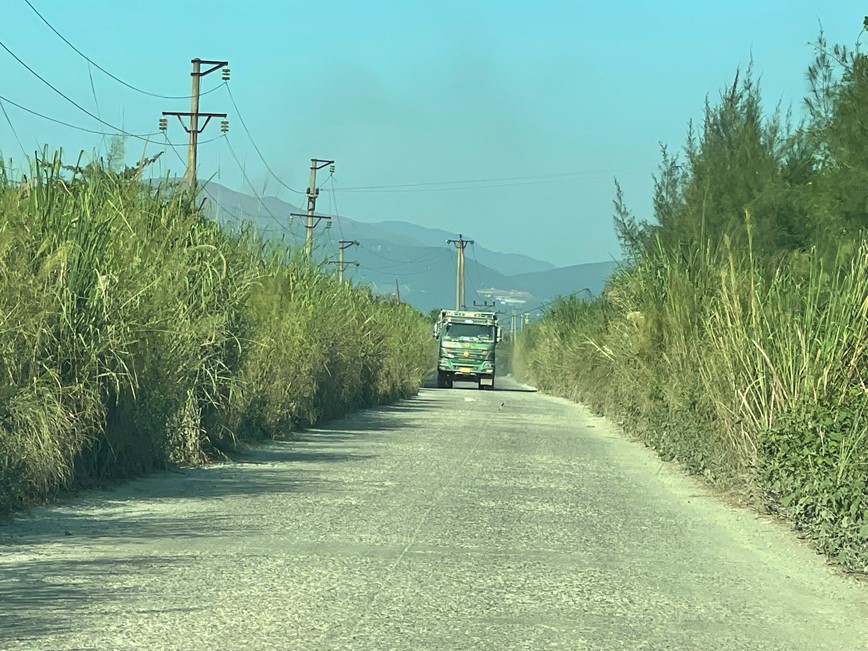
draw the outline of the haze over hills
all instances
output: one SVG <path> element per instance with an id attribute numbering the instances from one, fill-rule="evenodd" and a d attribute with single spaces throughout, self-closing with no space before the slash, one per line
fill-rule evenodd
<path id="1" fill-rule="evenodd" d="M 459 234 L 400 221 L 362 222 L 343 216 L 318 225 L 315 232 L 315 260 L 337 260 L 338 240 L 357 240 L 360 244 L 345 250 L 345 260 L 359 262 L 359 267 L 347 265 L 346 277 L 357 284 L 368 284 L 378 293 L 395 295 L 397 279 L 402 299 L 424 312 L 437 308 L 454 308 L 456 249 L 445 240 L 457 238 Z M 556 296 L 588 291 L 595 295 L 601 292 L 607 279 L 619 264 L 615 261 L 599 262 L 561 267 L 518 253 L 506 253 L 489 250 L 483 244 L 486 235 L 469 230 L 463 236 L 476 242 L 466 248 L 465 273 L 467 304 L 496 297 L 499 307 L 531 312 Z M 289 215 L 304 212 L 301 208 L 275 197 L 258 198 L 236 192 L 215 183 L 205 185 L 208 213 L 220 222 L 233 227 L 248 221 L 269 238 L 283 239 L 291 245 L 302 246 L 305 235 L 305 219 Z M 322 208 L 329 204 L 321 197 L 317 207 Z M 319 208 L 317 214 L 328 214 Z"/>

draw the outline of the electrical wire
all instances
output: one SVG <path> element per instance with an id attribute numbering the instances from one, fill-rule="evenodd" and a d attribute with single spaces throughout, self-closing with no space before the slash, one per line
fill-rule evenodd
<path id="1" fill-rule="evenodd" d="M 262 196 L 258 193 L 247 175 L 246 171 L 235 152 L 227 135 L 224 134 L 223 138 L 224 138 L 231 155 L 238 166 L 243 178 L 250 190 L 258 201 L 260 205 L 274 222 L 282 226 L 282 223 L 271 211 L 264 202 Z M 292 231 L 288 231 L 293 237 L 293 238 L 297 240 L 297 236 Z"/>
<path id="2" fill-rule="evenodd" d="M 27 153 L 9 116 L 6 110 L 5 105 L 0 97 L 0 108 L 18 144 L 22 151 L 22 153 L 25 158 L 27 157 Z"/>
<path id="3" fill-rule="evenodd" d="M 400 184 L 357 186 L 351 186 L 338 189 L 342 192 L 428 192 L 510 187 L 517 185 L 526 185 L 538 183 L 549 183 L 564 182 L 584 177 L 623 173 L 623 170 L 592 170 L 580 172 L 564 172 L 541 175 L 532 175 L 494 178 L 423 182 Z"/>
<path id="4" fill-rule="evenodd" d="M 478 290 L 482 288 L 483 284 L 481 276 L 479 269 L 479 264 L 475 252 L 475 242 L 471 245 L 471 249 L 472 257 L 474 262 L 474 266 L 478 282 L 478 285 L 474 293 L 478 295 Z"/>
<path id="5" fill-rule="evenodd" d="M 559 296 L 553 299 L 531 309 L 516 313 L 515 316 L 519 316 L 532 313 L 543 309 L 553 304 L 562 299 L 572 297 L 583 293 L 587 293 L 591 296 L 593 296 L 588 288 L 584 288 L 568 294 Z"/>
<path id="6" fill-rule="evenodd" d="M 191 99 L 192 95 L 165 95 L 144 90 L 133 85 L 116 76 L 86 55 L 58 31 L 36 8 L 29 0 L 23 0 L 29 7 L 52 32 L 81 57 L 91 65 L 96 68 L 115 81 L 128 88 L 142 94 L 157 98 L 174 100 L 187 99 Z M 202 96 L 215 91 L 219 89 L 219 86 L 199 94 Z"/>
<path id="7" fill-rule="evenodd" d="M 583 177 L 560 177 L 535 180 L 494 183 L 486 185 L 471 185 L 444 187 L 418 187 L 350 190 L 345 188 L 337 191 L 350 193 L 367 194 L 414 193 L 436 193 L 466 191 L 474 191 L 490 189 L 500 189 L 545 184 L 551 184 L 575 181 Z M 594 173 L 589 173 L 587 177 L 593 176 L 610 175 L 603 171 Z"/>
<path id="8" fill-rule="evenodd" d="M 4 50 L 33 75 L 68 102 L 80 110 L 100 123 L 124 135 L 146 141 L 150 140 L 148 134 L 134 134 L 103 120 L 97 115 L 93 113 L 69 97 L 48 81 L 21 59 L 0 40 L 0 47 Z"/>
<path id="9" fill-rule="evenodd" d="M 329 242 L 331 245 L 331 252 L 326 252 L 326 260 L 324 264 L 329 264 L 333 262 L 330 257 L 331 255 L 338 256 L 341 244 L 335 242 L 332 232 L 332 221 L 336 221 L 331 219 L 327 221 L 325 229 Z M 333 199 L 333 195 L 330 195 L 329 200 L 329 208 L 330 206 L 329 214 L 333 216 L 335 215 L 335 211 Z M 341 231 L 340 239 L 343 239 L 343 235 Z"/>
<path id="10" fill-rule="evenodd" d="M 99 135 L 107 136 L 118 135 L 115 133 L 110 133 L 79 126 L 71 123 L 56 119 L 28 108 L 4 96 L 0 95 L 0 101 L 3 101 L 19 109 L 42 119 L 70 128 L 84 132 Z M 158 135 L 159 131 L 136 136 L 146 140 L 148 137 Z"/>
<path id="11" fill-rule="evenodd" d="M 228 208 L 218 200 L 210 190 L 207 184 L 203 184 L 201 188 L 208 196 L 217 208 L 230 217 L 232 221 L 241 224 L 250 223 L 250 220 L 244 218 Z M 272 229 L 268 227 L 257 229 L 266 232 L 287 232 L 287 228 L 278 222 L 278 229 Z M 166 144 L 170 145 L 173 152 L 182 164 L 186 162 L 173 144 L 167 142 Z"/>
<path id="12" fill-rule="evenodd" d="M 89 62 L 88 65 L 88 75 L 96 112 L 101 119 L 99 104 L 96 93 L 95 88 L 92 72 L 92 68 Z M 105 147 L 106 143 L 106 139 L 105 134 L 102 138 L 102 146 Z"/>
<path id="13" fill-rule="evenodd" d="M 432 271 L 440 269 L 446 266 L 452 261 L 443 261 L 434 266 L 430 266 L 423 270 L 398 274 L 400 277 L 413 276 L 430 273 Z M 388 274 L 396 274 L 390 267 L 377 268 L 365 267 L 365 271 Z"/>
<path id="14" fill-rule="evenodd" d="M 334 211 L 333 213 L 337 221 L 340 234 L 342 240 L 346 239 L 343 232 L 341 220 L 338 208 L 337 199 L 335 192 L 335 185 L 334 174 L 330 172 L 329 178 L 331 181 L 331 187 L 330 200 L 334 207 Z"/>
<path id="15" fill-rule="evenodd" d="M 304 195 L 303 191 L 296 190 L 287 184 L 272 170 L 252 136 L 242 115 L 232 92 L 228 84 L 224 84 L 232 104 L 241 123 L 242 127 L 247 135 L 254 149 L 265 166 L 266 169 L 269 173 L 280 185 L 294 193 Z"/>
<path id="16" fill-rule="evenodd" d="M 235 221 L 239 223 L 249 222 L 250 220 L 236 214 L 227 208 L 211 193 L 206 184 L 201 187 L 216 206 L 227 214 Z M 293 238 L 297 240 L 297 236 L 284 224 L 274 216 L 262 202 L 262 199 L 256 194 L 257 198 L 277 225 L 280 232 L 285 233 L 289 233 Z M 167 139 L 165 144 L 169 146 L 182 164 L 186 163 L 174 144 L 169 142 Z M 242 173 L 247 181 L 246 175 L 238 159 L 235 155 L 227 138 L 227 143 L 235 161 L 241 168 Z M 225 136 L 219 136 L 208 142 L 212 142 Z M 269 230 L 267 228 L 259 230 Z"/>
<path id="17" fill-rule="evenodd" d="M 429 186 L 456 185 L 462 185 L 470 183 L 482 183 L 512 181 L 530 180 L 546 178 L 553 176 L 570 176 L 575 173 L 556 173 L 543 175 L 525 176 L 474 179 L 443 181 L 435 181 L 382 185 L 354 186 L 343 188 L 344 191 L 357 190 L 380 189 L 403 188 L 411 188 Z"/>
<path id="18" fill-rule="evenodd" d="M 423 262 L 423 261 L 416 262 L 409 265 L 407 264 L 389 264 L 381 267 L 377 267 L 377 269 L 385 271 L 386 270 L 395 270 L 396 268 L 407 267 L 414 267 L 423 264 L 431 265 L 437 262 L 438 264 L 444 262 L 435 258 L 431 258 Z M 452 261 L 447 260 L 451 265 Z M 414 271 L 409 273 L 415 273 Z"/>
<path id="19" fill-rule="evenodd" d="M 365 246 L 360 245 L 361 248 L 370 254 L 385 261 L 396 263 L 396 266 L 418 264 L 424 261 L 434 260 L 438 257 L 445 251 L 448 253 L 449 251 L 445 246 L 441 247 L 437 247 L 432 251 L 427 252 L 412 260 L 396 260 L 383 255 Z"/>
<path id="20" fill-rule="evenodd" d="M 25 112 L 50 122 L 58 124 L 69 128 L 87 133 L 104 136 L 114 136 L 119 134 L 87 128 L 48 116 L 39 112 L 22 105 L 4 96 L 0 95 L 0 102 L 5 102 Z M 143 134 L 136 136 L 149 143 L 151 137 L 161 134 L 157 131 Z M 223 136 L 218 136 L 198 143 L 202 145 L 214 142 Z M 168 143 L 174 146 L 186 146 L 187 143 Z"/>

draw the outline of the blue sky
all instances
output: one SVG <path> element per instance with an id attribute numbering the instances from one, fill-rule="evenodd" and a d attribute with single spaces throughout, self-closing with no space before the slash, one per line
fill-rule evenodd
<path id="1" fill-rule="evenodd" d="M 310 157 L 335 159 L 335 194 L 322 193 L 319 207 L 362 221 L 402 220 L 459 232 L 494 250 L 523 253 L 561 265 L 608 260 L 620 256 L 611 218 L 615 176 L 620 180 L 629 204 L 640 217 L 649 217 L 653 173 L 659 160 L 659 142 L 680 148 L 690 119 L 700 119 L 706 95 L 714 96 L 752 56 L 770 111 L 778 101 L 800 110 L 811 46 L 821 21 L 830 42 L 855 43 L 866 8 L 853 2 L 739 0 L 727 3 L 655 2 L 473 1 L 403 2 L 379 1 L 279 2 L 262 0 L 193 2 L 157 0 L 146 2 L 29 0 L 54 27 L 95 62 L 132 85 L 162 95 L 189 95 L 191 57 L 228 60 L 232 71 L 229 86 L 251 134 L 273 172 L 294 189 L 305 188 Z M 94 69 L 51 32 L 23 0 L 5 0 L 0 42 L 80 106 L 133 133 L 155 132 L 161 110 L 190 110 L 186 101 L 155 98 L 134 92 Z M 219 124 L 210 124 L 200 150 L 199 178 L 211 177 L 234 190 L 252 193 L 230 151 L 231 144 L 256 192 L 302 204 L 302 197 L 284 188 L 268 173 L 245 132 L 217 73 L 203 79 L 203 90 L 218 89 L 202 98 L 200 110 L 229 113 L 229 143 L 220 137 Z M 7 161 L 39 147 L 63 148 L 68 158 L 105 147 L 104 138 L 44 121 L 4 102 L 13 129 L 0 113 L 0 150 Z M 91 129 L 110 131 L 42 83 L 2 49 L 0 96 L 46 115 Z M 183 165 L 169 148 L 161 160 L 162 172 L 183 173 Z M 169 123 L 169 139 L 183 144 L 187 137 L 176 120 Z M 137 159 L 146 143 L 128 139 L 128 159 Z M 147 148 L 149 155 L 166 148 L 161 134 Z"/>

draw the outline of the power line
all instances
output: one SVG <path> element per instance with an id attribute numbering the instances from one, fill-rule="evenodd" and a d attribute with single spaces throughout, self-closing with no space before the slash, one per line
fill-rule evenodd
<path id="1" fill-rule="evenodd" d="M 88 75 L 96 112 L 101 119 L 99 104 L 96 93 L 95 89 L 95 85 L 93 80 L 92 69 L 90 64 L 88 64 Z M 105 135 L 102 138 L 102 145 L 105 146 Z"/>
<path id="2" fill-rule="evenodd" d="M 247 182 L 261 206 L 265 209 L 269 216 L 277 225 L 281 232 L 290 234 L 294 240 L 298 239 L 296 235 L 272 213 L 263 202 L 261 197 L 257 194 L 255 189 L 250 182 L 239 160 L 231 146 L 227 136 L 225 134 L 202 143 L 212 142 L 218 139 L 225 139 L 228 147 L 233 158 L 241 171 L 245 181 Z M 220 210 L 222 210 L 237 222 L 245 222 L 250 221 L 240 216 L 231 211 L 218 201 L 209 190 L 207 184 L 202 186 L 206 193 Z M 178 151 L 174 143 L 170 143 L 166 136 L 166 144 L 171 147 L 177 158 L 182 164 L 186 164 L 183 158 Z"/>
<path id="3" fill-rule="evenodd" d="M 51 117 L 26 107 L 4 96 L 0 95 L 1 100 L 19 109 L 42 119 L 70 128 L 84 132 L 98 135 L 109 136 L 117 135 L 117 133 L 109 133 L 80 126 Z M 141 139 L 160 134 L 159 132 L 153 132 L 135 136 Z"/>
<path id="4" fill-rule="evenodd" d="M 224 138 L 231 155 L 238 166 L 244 180 L 258 201 L 260 205 L 270 217 L 273 220 L 278 224 L 282 224 L 278 218 L 274 215 L 264 202 L 262 197 L 258 193 L 247 175 L 245 170 L 234 150 L 226 134 L 222 137 Z M 287 231 L 296 239 L 295 234 L 290 230 Z"/>
<path id="5" fill-rule="evenodd" d="M 201 187 L 218 208 L 238 223 L 247 223 L 250 221 L 241 216 L 230 210 L 217 199 L 211 192 L 206 184 Z M 169 142 L 167 137 L 166 143 L 172 150 L 181 163 L 185 164 L 184 159 L 178 151 L 175 144 Z M 280 231 L 284 233 L 288 233 L 292 234 L 287 227 L 274 217 L 273 214 L 269 213 L 277 224 Z M 206 142 L 211 142 L 225 136 L 220 136 Z M 269 230 L 266 226 L 263 231 L 268 232 Z"/>
<path id="6" fill-rule="evenodd" d="M 341 239 L 345 239 L 344 234 L 342 228 L 341 220 L 338 208 L 337 200 L 335 192 L 335 186 L 334 173 L 332 172 L 329 176 L 329 180 L 331 180 L 331 191 L 330 196 L 331 202 L 334 206 L 334 212 L 340 233 Z"/>
<path id="7" fill-rule="evenodd" d="M 47 121 L 80 131 L 97 135 L 106 136 L 114 136 L 119 134 L 87 128 L 48 116 L 39 112 L 22 105 L 4 96 L 0 95 L 0 101 L 7 103 L 23 111 Z M 160 131 L 142 134 L 138 137 L 149 142 L 151 136 L 159 135 Z M 213 138 L 202 142 L 199 144 L 206 144 L 218 140 L 221 136 L 217 136 Z M 186 145 L 186 143 L 171 143 L 178 146 Z"/>
<path id="8" fill-rule="evenodd" d="M 531 309 L 516 313 L 516 316 L 520 316 L 525 314 L 529 314 L 535 311 L 541 310 L 563 299 L 572 297 L 585 292 L 593 298 L 593 295 L 588 288 L 583 288 L 565 295 L 558 296 L 553 299 Z"/>
<path id="9" fill-rule="evenodd" d="M 444 252 L 451 253 L 451 251 L 444 246 L 434 248 L 434 250 L 421 255 L 417 258 L 410 260 L 397 260 L 384 256 L 365 246 L 359 247 L 376 257 L 386 261 L 396 263 L 396 266 L 418 264 L 424 261 L 434 260 Z M 451 254 L 449 257 L 451 262 Z"/>
<path id="10" fill-rule="evenodd" d="M 186 162 L 177 150 L 177 147 L 186 146 L 188 143 L 173 143 L 168 140 L 168 136 L 164 132 L 165 140 L 164 144 L 172 149 L 176 156 L 183 165 L 186 165 Z M 207 144 L 212 143 L 224 137 L 225 136 L 221 135 L 199 143 L 200 144 Z"/>
<path id="11" fill-rule="evenodd" d="M 435 263 L 435 262 L 439 264 L 452 263 L 451 256 L 447 259 L 429 258 L 430 259 L 416 261 L 409 263 L 401 263 L 389 264 L 376 268 L 381 271 L 390 270 L 394 270 L 398 268 L 411 267 L 415 267 L 422 264 L 430 265 Z M 416 272 L 407 272 L 411 274 Z"/>
<path id="12" fill-rule="evenodd" d="M 332 252 L 327 254 L 327 260 L 330 255 L 336 252 L 340 255 L 341 249 L 341 245 L 335 242 L 332 232 L 331 225 L 334 220 L 329 219 L 326 224 L 326 230 L 328 239 L 332 247 Z M 334 193 L 331 193 L 329 197 L 329 206 L 331 215 L 335 215 Z M 341 228 L 340 240 L 344 239 L 343 233 Z"/>
<path id="13" fill-rule="evenodd" d="M 146 141 L 150 140 L 147 134 L 134 134 L 127 131 L 103 120 L 98 116 L 82 106 L 69 97 L 48 81 L 21 59 L 0 40 L 0 46 L 20 64 L 41 81 L 68 102 L 80 110 L 100 123 L 124 135 L 140 139 Z"/>
<path id="14" fill-rule="evenodd" d="M 483 284 L 481 276 L 479 269 L 479 264 L 475 254 L 475 242 L 471 247 L 471 251 L 474 263 L 475 272 L 477 277 L 478 283 L 477 289 L 475 293 L 479 294 L 478 293 L 478 289 L 482 288 Z"/>
<path id="15" fill-rule="evenodd" d="M 9 116 L 6 110 L 4 103 L 0 100 L 0 107 L 12 132 L 22 151 L 22 153 L 25 158 L 27 157 L 27 153 Z"/>
<path id="16" fill-rule="evenodd" d="M 489 189 L 511 188 L 531 185 L 563 183 L 577 180 L 581 177 L 562 177 L 545 179 L 495 183 L 487 184 L 440 187 L 417 187 L 373 189 L 338 189 L 343 192 L 362 194 L 416 193 L 437 193 L 463 191 L 475 191 Z M 604 172 L 598 172 L 591 176 L 609 175 Z"/>
<path id="17" fill-rule="evenodd" d="M 397 273 L 400 277 L 413 276 L 430 273 L 432 271 L 440 269 L 451 263 L 451 260 L 444 260 L 433 266 L 429 265 L 426 269 L 418 271 Z M 388 274 L 392 275 L 396 273 L 391 267 L 373 268 L 369 267 L 364 267 L 365 271 L 369 271 L 379 273 Z"/>
<path id="18" fill-rule="evenodd" d="M 552 176 L 569 176 L 575 174 L 571 172 L 563 172 L 543 175 L 506 177 L 492 178 L 443 181 L 418 182 L 412 183 L 383 185 L 355 186 L 342 189 L 345 190 L 357 190 L 376 189 L 403 188 L 444 185 L 460 185 L 470 183 L 482 183 L 506 181 L 531 180 L 544 178 L 548 178 Z"/>
<path id="19" fill-rule="evenodd" d="M 175 100 L 180 99 L 190 99 L 191 95 L 166 95 L 150 92 L 137 87 L 127 82 L 113 74 L 87 56 L 57 30 L 36 8 L 29 0 L 23 0 L 29 7 L 52 32 L 81 57 L 91 65 L 122 85 L 130 89 L 145 95 L 158 98 Z M 215 92 L 219 86 L 206 92 Z M 200 93 L 203 95 L 208 93 Z"/>
<path id="20" fill-rule="evenodd" d="M 291 187 L 282 180 L 271 168 L 258 147 L 239 109 L 236 101 L 228 84 L 225 84 L 229 96 L 241 124 L 256 152 L 270 174 L 281 186 L 297 194 L 304 195 L 305 193 Z"/>
<path id="21" fill-rule="evenodd" d="M 425 182 L 389 185 L 353 186 L 338 189 L 339 192 L 372 193 L 442 192 L 513 187 L 543 183 L 561 183 L 576 180 L 581 178 L 615 174 L 625 170 L 593 171 L 556 173 L 544 175 L 507 177 L 483 179 L 474 179 L 433 182 Z"/>

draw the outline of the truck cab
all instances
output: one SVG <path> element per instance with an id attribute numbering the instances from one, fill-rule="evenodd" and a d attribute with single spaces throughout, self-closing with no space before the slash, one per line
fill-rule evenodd
<path id="1" fill-rule="evenodd" d="M 495 349 L 502 336 L 502 331 L 497 322 L 497 315 L 492 312 L 487 312 L 460 310 L 442 310 L 438 319 L 434 326 L 434 337 L 439 340 L 437 378 L 437 386 L 441 388 L 451 388 L 454 380 L 476 382 L 479 389 L 493 390 L 495 374 Z"/>

